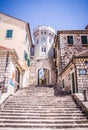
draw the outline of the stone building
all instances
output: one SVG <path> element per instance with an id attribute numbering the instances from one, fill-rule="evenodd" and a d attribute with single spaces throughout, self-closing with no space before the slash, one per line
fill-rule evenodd
<path id="1" fill-rule="evenodd" d="M 19 19 L 11 17 L 11 16 L 6 15 L 2 13 L 0 13 L 0 45 L 6 47 L 10 49 L 15 49 L 18 56 L 19 62 L 19 63 L 23 69 L 24 70 L 23 77 L 23 82 L 22 87 L 24 87 L 28 85 L 29 83 L 29 74 L 30 58 L 30 49 L 32 45 L 32 41 L 31 37 L 30 28 L 28 23 Z"/>
<path id="2" fill-rule="evenodd" d="M 57 75 L 58 82 L 61 87 L 69 88 L 70 89 L 72 93 L 77 92 L 82 92 L 84 88 L 88 87 L 87 86 L 88 80 L 88 63 L 87 65 L 88 59 L 88 52 L 87 54 L 88 48 L 88 31 L 87 26 L 85 30 L 75 30 L 59 31 L 57 32 L 57 36 L 55 38 L 56 47 L 57 55 L 56 60 L 56 64 L 58 72 L 58 77 Z M 79 53 L 81 52 L 82 54 Z"/>
<path id="3" fill-rule="evenodd" d="M 56 80 L 55 64 L 54 51 L 54 42 L 55 30 L 49 26 L 39 26 L 35 28 L 34 31 L 33 36 L 34 34 L 34 40 L 35 44 L 33 45 L 35 45 L 34 50 L 34 56 L 31 57 L 30 68 L 30 76 L 29 74 L 30 84 L 33 85 L 45 85 L 54 84 Z"/>
<path id="4" fill-rule="evenodd" d="M 23 70 L 21 66 L 18 61 L 18 56 L 15 50 L 14 49 L 10 49 L 2 46 L 0 46 L 0 88 L 3 94 L 3 92 L 6 92 L 10 94 L 14 94 L 18 89 L 22 87 L 23 75 Z"/>

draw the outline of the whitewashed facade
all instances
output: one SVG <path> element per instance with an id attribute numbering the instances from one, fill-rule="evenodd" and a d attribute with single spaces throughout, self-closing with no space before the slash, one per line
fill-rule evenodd
<path id="1" fill-rule="evenodd" d="M 23 82 L 22 87 L 24 87 L 28 85 L 29 81 L 29 72 L 30 56 L 30 49 L 32 45 L 32 42 L 31 37 L 29 24 L 27 22 L 20 20 L 16 18 L 14 18 L 10 16 L 0 13 L 0 36 L 1 34 L 0 39 L 0 45 L 6 47 L 10 49 L 15 49 L 19 59 L 19 63 L 22 67 L 24 71 L 23 72 Z"/>

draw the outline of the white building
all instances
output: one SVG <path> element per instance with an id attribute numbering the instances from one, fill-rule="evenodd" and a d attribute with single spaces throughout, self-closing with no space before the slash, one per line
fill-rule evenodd
<path id="1" fill-rule="evenodd" d="M 53 56 L 53 50 L 54 42 L 55 30 L 49 26 L 39 26 L 35 28 L 34 31 L 33 36 L 34 34 L 35 48 L 35 58 L 37 59 L 48 58 L 52 58 Z"/>
<path id="2" fill-rule="evenodd" d="M 18 56 L 19 62 L 19 63 L 23 69 L 23 83 L 21 87 L 24 87 L 28 85 L 29 83 L 29 74 L 30 58 L 30 49 L 32 45 L 32 42 L 31 37 L 29 24 L 27 22 L 20 20 L 16 18 L 14 18 L 10 16 L 6 15 L 2 13 L 0 13 L 0 45 L 11 49 L 15 49 L 16 52 Z"/>

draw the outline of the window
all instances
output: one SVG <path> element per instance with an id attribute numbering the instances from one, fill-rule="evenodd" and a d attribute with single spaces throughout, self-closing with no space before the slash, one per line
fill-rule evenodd
<path id="1" fill-rule="evenodd" d="M 81 36 L 82 45 L 83 44 L 88 44 L 87 40 L 87 36 Z"/>
<path id="2" fill-rule="evenodd" d="M 43 33 L 46 34 L 46 32 Z"/>
<path id="3" fill-rule="evenodd" d="M 53 58 L 56 58 L 56 51 L 54 47 L 53 50 Z"/>
<path id="4" fill-rule="evenodd" d="M 24 58 L 26 62 L 28 59 L 28 53 L 27 55 L 26 51 L 24 51 Z"/>
<path id="5" fill-rule="evenodd" d="M 62 86 L 64 89 L 64 78 L 62 81 Z"/>
<path id="6" fill-rule="evenodd" d="M 80 71 L 79 69 L 79 74 L 82 75 L 86 75 L 87 73 L 86 69 L 81 69 Z"/>
<path id="7" fill-rule="evenodd" d="M 46 47 L 42 47 L 41 50 L 42 52 L 46 52 Z"/>
<path id="8" fill-rule="evenodd" d="M 73 44 L 73 36 L 67 36 L 67 40 L 68 44 Z"/>
<path id="9" fill-rule="evenodd" d="M 28 58 L 27 63 L 28 67 L 30 67 L 30 60 Z"/>
<path id="10" fill-rule="evenodd" d="M 7 30 L 6 37 L 7 38 L 12 38 L 12 36 L 13 30 Z"/>
<path id="11" fill-rule="evenodd" d="M 88 65 L 88 61 L 85 61 L 85 65 Z"/>
<path id="12" fill-rule="evenodd" d="M 43 34 L 43 32 L 40 33 Z"/>

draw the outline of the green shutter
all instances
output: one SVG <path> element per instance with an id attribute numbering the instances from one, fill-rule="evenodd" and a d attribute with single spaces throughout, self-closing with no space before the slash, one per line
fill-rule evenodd
<path id="1" fill-rule="evenodd" d="M 24 51 L 24 58 L 26 62 L 28 59 L 28 53 L 27 55 L 26 51 Z"/>
<path id="2" fill-rule="evenodd" d="M 27 64 L 29 68 L 30 66 L 30 60 L 28 58 Z"/>
<path id="3" fill-rule="evenodd" d="M 7 30 L 6 38 L 11 38 L 12 36 L 13 30 Z"/>

